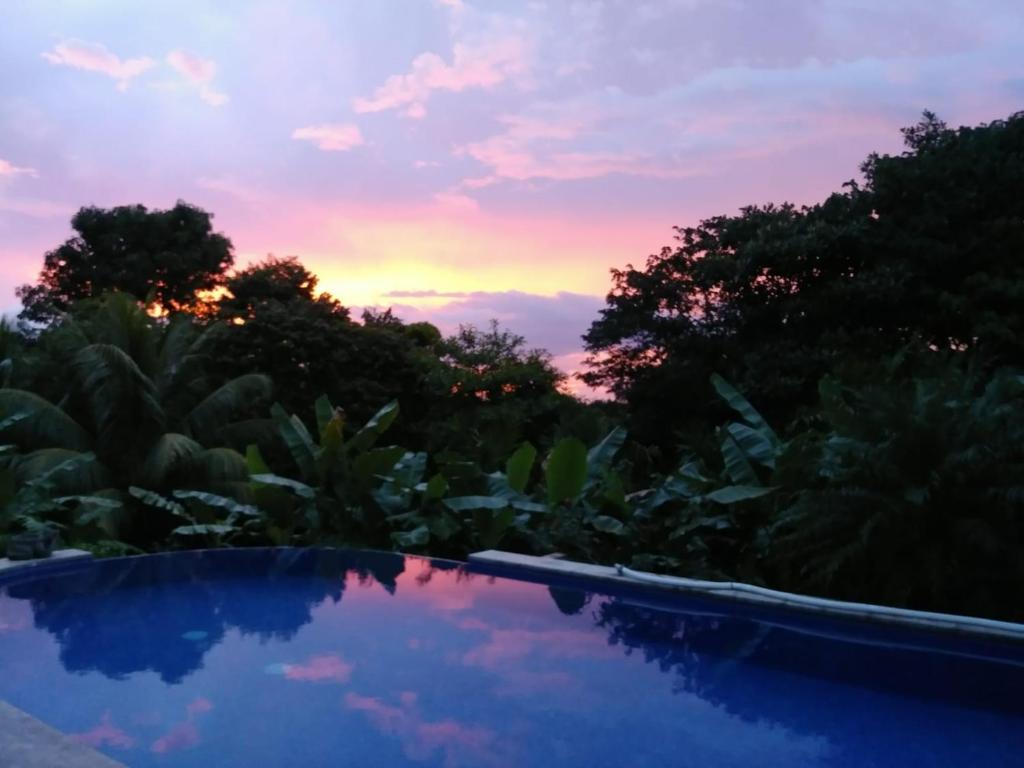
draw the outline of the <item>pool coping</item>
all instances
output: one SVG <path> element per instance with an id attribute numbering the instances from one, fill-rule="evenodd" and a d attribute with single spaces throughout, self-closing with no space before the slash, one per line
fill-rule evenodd
<path id="1" fill-rule="evenodd" d="M 124 765 L 77 741 L 47 724 L 0 699 L 0 753 L 5 768 L 113 768 L 126 768 Z"/>
<path id="2" fill-rule="evenodd" d="M 627 587 L 640 587 L 661 591 L 690 593 L 718 600 L 734 601 L 759 606 L 768 606 L 815 614 L 942 632 L 1024 642 L 1024 624 L 971 617 L 825 599 L 784 592 L 733 582 L 711 582 L 678 577 L 667 577 L 611 566 L 606 566 L 567 560 L 558 555 L 534 556 L 495 550 L 487 550 L 469 554 L 468 564 L 495 568 L 514 574 L 515 570 L 574 578 L 580 578 Z"/>
<path id="3" fill-rule="evenodd" d="M 11 560 L 5 557 L 0 559 L 0 575 L 5 575 L 14 572 L 20 573 L 30 570 L 41 572 L 63 564 L 89 560 L 93 559 L 92 553 L 78 549 L 61 549 L 53 551 L 49 557 L 25 560 Z"/>

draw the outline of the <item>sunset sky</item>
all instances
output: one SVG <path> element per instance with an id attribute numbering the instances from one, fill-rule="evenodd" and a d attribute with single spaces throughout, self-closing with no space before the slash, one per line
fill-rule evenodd
<path id="1" fill-rule="evenodd" d="M 555 0 L 528 2 L 485 0 L 146 0 L 3 0 L 0 45 L 0 312 L 17 311 L 14 286 L 34 278 L 44 253 L 69 235 L 68 217 L 82 204 L 169 207 L 179 198 L 212 211 L 217 228 L 233 240 L 240 263 L 266 255 L 298 255 L 348 306 L 391 305 L 406 320 L 430 319 L 450 331 L 460 322 L 484 323 L 492 317 L 551 351 L 568 371 L 579 364 L 580 337 L 604 301 L 610 267 L 636 262 L 671 241 L 673 227 L 752 203 L 818 200 L 854 175 L 869 150 L 898 151 L 899 131 L 928 107 L 952 125 L 997 119 L 1024 107 L 1024 7 L 1019 0 Z"/>

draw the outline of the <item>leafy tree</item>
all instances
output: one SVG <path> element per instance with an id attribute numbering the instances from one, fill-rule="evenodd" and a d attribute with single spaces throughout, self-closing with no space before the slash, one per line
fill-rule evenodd
<path id="1" fill-rule="evenodd" d="M 349 310 L 328 294 L 316 295 L 317 279 L 295 258 L 280 259 L 270 258 L 238 272 L 227 280 L 228 295 L 219 302 L 218 313 L 222 328 L 212 346 L 213 370 L 223 381 L 242 373 L 261 373 L 275 382 L 280 403 L 285 410 L 311 417 L 311 404 L 322 394 L 327 394 L 355 422 L 364 421 L 390 400 L 398 399 L 415 414 L 422 370 L 411 339 L 389 326 L 373 325 L 361 326 L 349 320 Z"/>
<path id="2" fill-rule="evenodd" d="M 543 446 L 549 444 L 565 409 L 576 401 L 559 391 L 565 376 L 553 365 L 546 351 L 526 348 L 524 338 L 500 327 L 495 320 L 485 331 L 468 324 L 435 346 L 436 358 L 431 363 L 426 382 L 432 395 L 431 422 L 428 445 L 433 451 L 447 447 L 478 457 L 483 465 L 490 467 L 502 460 L 520 441 L 527 440 Z"/>
<path id="3" fill-rule="evenodd" d="M 591 354 L 587 383 L 607 387 L 628 405 L 637 438 L 665 445 L 679 439 L 674 430 L 703 428 L 717 416 L 707 377 L 717 371 L 757 396 L 759 405 L 771 421 L 785 424 L 815 401 L 819 377 L 846 361 L 880 359 L 902 348 L 972 351 L 994 363 L 1024 363 L 1024 199 L 1014 191 L 1024 186 L 1024 113 L 988 125 L 950 130 L 929 113 L 919 125 L 904 131 L 908 150 L 898 156 L 870 156 L 863 166 L 864 185 L 853 182 L 821 204 L 799 208 L 789 204 L 744 208 L 737 216 L 719 216 L 677 230 L 678 245 L 649 258 L 643 268 L 615 269 L 608 304 L 584 338 Z"/>
<path id="4" fill-rule="evenodd" d="M 21 286 L 16 293 L 24 304 L 20 318 L 31 323 L 47 323 L 70 308 L 75 301 L 113 291 L 122 291 L 149 305 L 171 313 L 191 309 L 202 303 L 201 294 L 221 285 L 225 271 L 233 264 L 232 245 L 226 237 L 213 231 L 210 214 L 180 200 L 172 209 L 148 211 L 143 205 L 122 206 L 109 209 L 84 207 L 70 221 L 77 234 L 45 255 L 43 268 L 36 283 Z"/>
<path id="5" fill-rule="evenodd" d="M 264 260 L 237 272 L 226 279 L 225 284 L 228 293 L 218 301 L 218 315 L 223 318 L 247 320 L 252 318 L 267 303 L 290 304 L 294 302 L 319 302 L 331 315 L 343 320 L 349 317 L 349 311 L 328 294 L 317 294 L 318 278 L 301 264 L 296 257 L 277 258 L 270 255 Z"/>

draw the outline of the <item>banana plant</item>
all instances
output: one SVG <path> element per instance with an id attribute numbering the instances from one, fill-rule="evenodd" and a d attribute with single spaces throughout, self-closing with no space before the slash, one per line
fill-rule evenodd
<path id="1" fill-rule="evenodd" d="M 315 402 L 317 437 L 313 436 L 300 417 L 275 404 L 271 411 L 280 436 L 297 471 L 298 480 L 272 472 L 255 445 L 248 448 L 248 458 L 253 497 L 260 505 L 269 508 L 270 517 L 286 535 L 314 534 L 352 544 L 378 546 L 390 542 L 388 518 L 402 513 L 411 502 L 426 465 L 426 454 L 413 454 L 398 446 L 377 447 L 377 442 L 399 416 L 398 402 L 388 403 L 360 428 L 347 435 L 344 410 L 333 406 L 325 395 Z"/>

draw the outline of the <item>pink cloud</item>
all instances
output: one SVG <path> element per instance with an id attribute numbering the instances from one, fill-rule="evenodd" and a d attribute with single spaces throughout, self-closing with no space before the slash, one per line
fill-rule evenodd
<path id="1" fill-rule="evenodd" d="M 296 665 L 285 665 L 284 677 L 291 680 L 320 682 L 325 681 L 340 683 L 345 683 L 349 681 L 354 666 L 335 655 L 326 655 L 312 658 L 304 664 Z"/>
<path id="2" fill-rule="evenodd" d="M 155 740 L 151 746 L 151 751 L 158 754 L 164 754 L 168 752 L 194 747 L 199 743 L 201 737 L 197 727 L 190 721 L 185 721 L 175 726 L 162 736 Z"/>
<path id="3" fill-rule="evenodd" d="M 163 735 L 154 741 L 150 747 L 151 751 L 157 754 L 164 754 L 172 751 L 194 747 L 201 741 L 201 735 L 194 721 L 197 715 L 207 713 L 214 708 L 212 703 L 204 697 L 198 697 L 186 706 L 186 720 L 174 726 Z"/>
<path id="4" fill-rule="evenodd" d="M 38 173 L 34 168 L 17 166 L 6 160 L 0 157 L 0 178 L 22 175 L 33 177 L 37 177 Z"/>
<path id="5" fill-rule="evenodd" d="M 532 179 L 570 180 L 596 178 L 612 174 L 620 174 L 659 177 L 676 177 L 683 175 L 679 169 L 640 152 L 604 151 L 559 151 L 555 147 L 580 137 L 585 131 L 594 130 L 589 120 L 580 115 L 576 109 L 566 109 L 545 117 L 520 115 L 503 117 L 499 120 L 506 126 L 504 131 L 481 141 L 471 143 L 457 150 L 456 154 L 468 155 L 490 168 L 491 173 L 485 177 L 464 180 L 463 185 L 469 187 L 490 185 L 500 178 L 524 181 Z"/>
<path id="6" fill-rule="evenodd" d="M 489 640 L 465 654 L 462 660 L 465 665 L 499 669 L 511 662 L 534 654 L 547 658 L 569 659 L 574 658 L 606 658 L 616 656 L 615 649 L 608 646 L 605 640 L 599 635 L 589 632 L 569 630 L 491 629 Z"/>
<path id="7" fill-rule="evenodd" d="M 434 194 L 434 199 L 438 204 L 446 208 L 473 211 L 478 209 L 479 205 L 476 200 L 459 192 L 449 191 Z"/>
<path id="8" fill-rule="evenodd" d="M 486 728 L 466 724 L 453 719 L 426 721 L 417 709 L 417 695 L 407 691 L 400 694 L 400 706 L 385 704 L 381 699 L 348 693 L 343 701 L 348 709 L 364 713 L 375 728 L 383 734 L 395 736 L 402 742 L 403 751 L 410 760 L 421 761 L 429 760 L 439 751 L 443 752 L 445 768 L 457 768 L 457 766 L 504 765 L 509 763 L 502 755 L 503 751 L 497 743 L 494 732 Z"/>
<path id="9" fill-rule="evenodd" d="M 5 601 L 0 601 L 0 634 L 23 630 L 32 626 L 33 620 L 33 614 L 30 602 L 18 600 Z M 4 262 L 4 254 L 0 251 L 0 263 Z"/>
<path id="10" fill-rule="evenodd" d="M 95 748 L 106 746 L 128 749 L 134 746 L 135 740 L 124 731 L 111 723 L 110 711 L 103 713 L 100 724 L 88 731 L 75 734 L 70 734 L 70 738 L 79 743 Z"/>
<path id="11" fill-rule="evenodd" d="M 101 73 L 118 81 L 118 90 L 126 90 L 130 81 L 154 66 L 156 62 L 148 57 L 122 59 L 111 52 L 103 45 L 76 40 L 57 43 L 52 51 L 42 53 L 43 58 L 55 65 L 64 65 L 79 69 Z"/>
<path id="12" fill-rule="evenodd" d="M 213 704 L 207 699 L 203 697 L 198 697 L 187 706 L 186 711 L 189 719 L 198 714 L 207 713 L 213 709 Z"/>
<path id="13" fill-rule="evenodd" d="M 314 125 L 295 129 L 291 135 L 292 139 L 309 141 L 313 143 L 320 149 L 326 151 L 347 151 L 364 143 L 364 139 L 357 125 L 349 123 L 327 124 Z"/>
<path id="14" fill-rule="evenodd" d="M 450 64 L 434 52 L 425 52 L 415 58 L 408 73 L 391 76 L 376 90 L 371 98 L 357 98 L 352 105 L 358 113 L 376 112 L 404 107 L 406 116 L 419 119 L 427 114 L 425 105 L 434 90 L 458 92 L 468 89 L 485 89 L 492 88 L 512 77 L 524 73 L 527 68 L 527 47 L 520 37 L 506 36 L 476 44 L 456 43 L 453 48 L 453 58 Z"/>
<path id="15" fill-rule="evenodd" d="M 211 84 L 216 73 L 217 67 L 216 62 L 182 50 L 173 50 L 167 55 L 166 60 L 169 65 L 183 76 L 193 85 L 199 89 L 200 98 L 212 106 L 220 106 L 228 101 L 227 95 L 214 89 Z"/>

